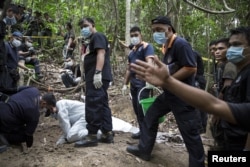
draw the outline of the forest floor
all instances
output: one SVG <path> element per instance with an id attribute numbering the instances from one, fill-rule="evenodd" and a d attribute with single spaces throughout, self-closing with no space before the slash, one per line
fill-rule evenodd
<path id="1" fill-rule="evenodd" d="M 168 140 L 156 143 L 153 150 L 151 161 L 144 161 L 126 152 L 126 147 L 130 144 L 137 144 L 139 141 L 131 138 L 131 133 L 126 132 L 115 132 L 114 144 L 107 144 L 99 143 L 97 147 L 83 148 L 75 148 L 73 143 L 56 146 L 55 143 L 62 133 L 58 124 L 58 121 L 52 118 L 41 115 L 39 123 L 34 136 L 34 143 L 32 149 L 27 149 L 25 145 L 21 146 L 12 146 L 5 152 L 0 155 L 0 167 L 118 167 L 177 167 L 188 167 L 188 153 L 182 141 Z M 112 85 L 109 90 L 110 101 L 109 102 L 113 116 L 121 119 L 135 126 L 137 126 L 132 108 L 131 101 L 128 96 L 122 96 L 120 90 L 120 86 Z M 160 132 L 173 133 L 179 134 L 178 129 L 175 123 L 174 118 L 170 113 L 166 118 L 165 122 L 160 124 L 159 129 Z M 70 97 L 67 93 L 61 94 L 59 93 L 55 95 L 61 98 L 78 99 L 79 94 L 73 93 L 73 97 Z M 203 138 L 205 151 L 211 143 L 211 140 L 207 138 Z"/>

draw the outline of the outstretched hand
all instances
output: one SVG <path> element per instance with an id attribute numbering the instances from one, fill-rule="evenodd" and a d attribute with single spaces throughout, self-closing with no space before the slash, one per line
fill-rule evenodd
<path id="1" fill-rule="evenodd" d="M 164 84 L 169 77 L 170 76 L 169 71 L 167 65 L 166 65 L 157 58 L 159 57 L 153 57 L 154 63 L 155 63 L 154 65 L 144 62 L 145 61 L 136 60 L 136 64 L 132 63 L 130 66 L 132 71 L 133 71 L 136 73 L 136 77 L 152 84 L 153 85 L 163 87 Z"/>

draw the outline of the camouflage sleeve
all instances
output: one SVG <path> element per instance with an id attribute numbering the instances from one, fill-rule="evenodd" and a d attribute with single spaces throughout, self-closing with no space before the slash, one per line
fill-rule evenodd
<path id="1" fill-rule="evenodd" d="M 237 75 L 237 71 L 236 67 L 233 63 L 229 62 L 227 63 L 226 63 L 223 74 L 222 78 L 225 79 L 232 79 L 233 80 Z"/>

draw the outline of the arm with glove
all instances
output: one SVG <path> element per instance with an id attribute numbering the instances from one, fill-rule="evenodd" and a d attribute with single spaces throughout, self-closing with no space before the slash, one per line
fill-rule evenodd
<path id="1" fill-rule="evenodd" d="M 124 97 L 127 93 L 128 86 L 129 82 L 130 72 L 128 68 L 127 68 L 124 78 L 124 84 L 122 88 L 122 94 Z M 129 68 L 129 63 L 128 66 Z"/>
<path id="2" fill-rule="evenodd" d="M 93 79 L 93 83 L 96 89 L 97 89 L 101 88 L 103 84 L 102 81 L 102 71 L 105 59 L 105 49 L 98 49 L 97 52 L 97 56 L 96 69 Z"/>

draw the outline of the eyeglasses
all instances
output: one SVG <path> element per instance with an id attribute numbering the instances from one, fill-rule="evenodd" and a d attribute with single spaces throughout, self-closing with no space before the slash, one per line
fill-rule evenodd
<path id="1" fill-rule="evenodd" d="M 138 37 L 140 35 L 138 34 L 132 34 L 130 35 L 131 39 L 133 37 Z"/>

